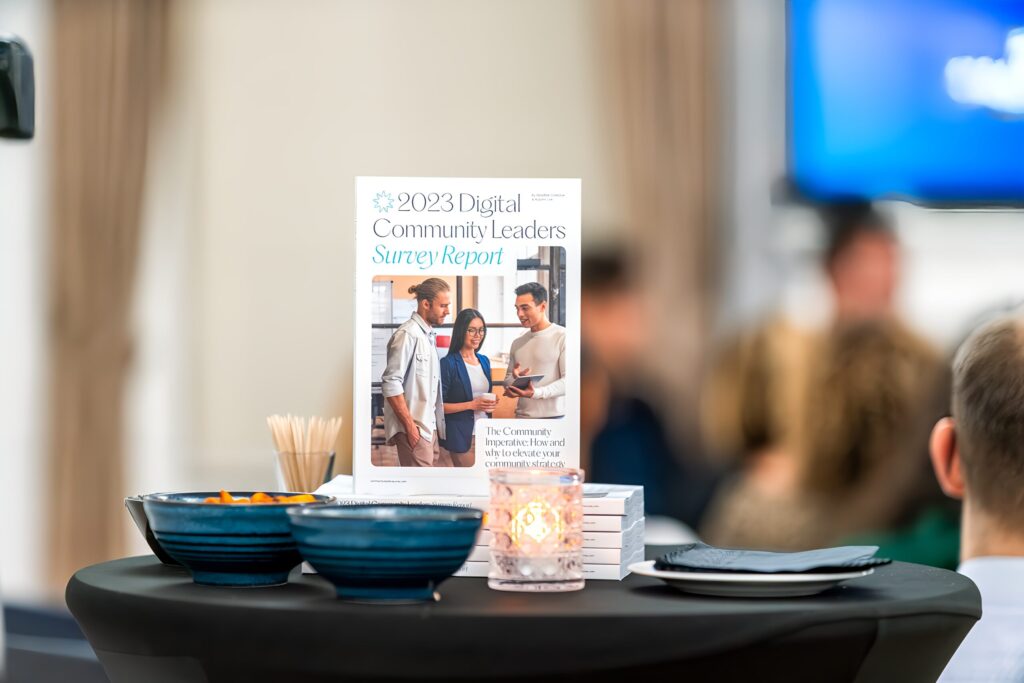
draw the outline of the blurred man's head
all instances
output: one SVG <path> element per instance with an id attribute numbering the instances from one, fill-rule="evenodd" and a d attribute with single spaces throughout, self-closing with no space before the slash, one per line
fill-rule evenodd
<path id="1" fill-rule="evenodd" d="M 954 360 L 953 374 L 952 417 L 941 420 L 933 431 L 931 443 L 932 462 L 940 484 L 947 495 L 965 500 L 965 537 L 967 532 L 969 514 L 979 516 L 986 524 L 975 521 L 975 528 L 998 529 L 1000 534 L 1024 535 L 1024 317 L 1015 316 L 1000 318 L 980 328 L 963 343 Z"/>
<path id="2" fill-rule="evenodd" d="M 824 265 L 834 293 L 837 315 L 842 320 L 868 320 L 884 317 L 891 312 L 899 280 L 899 246 L 889 220 L 866 202 L 856 202 L 832 206 L 822 212 L 827 232 L 827 244 L 824 256 Z"/>
<path id="3" fill-rule="evenodd" d="M 450 300 L 450 288 L 446 281 L 439 278 L 429 278 L 420 283 L 409 287 L 408 292 L 415 295 L 417 302 L 417 313 L 431 326 L 441 325 L 449 314 Z"/>
<path id="4" fill-rule="evenodd" d="M 543 327 L 547 320 L 546 316 L 548 297 L 547 288 L 536 282 L 532 282 L 520 286 L 515 289 L 516 298 L 515 302 L 516 314 L 522 326 L 533 329 Z"/>
<path id="5" fill-rule="evenodd" d="M 588 251 L 583 256 L 581 270 L 581 327 L 582 341 L 589 355 L 607 366 L 620 366 L 634 362 L 648 346 L 650 324 L 647 308 L 637 285 L 634 266 L 621 248 L 609 248 L 602 251 Z"/>

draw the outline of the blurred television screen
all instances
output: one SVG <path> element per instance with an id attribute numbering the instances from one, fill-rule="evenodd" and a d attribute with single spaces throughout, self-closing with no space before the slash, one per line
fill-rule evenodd
<path id="1" fill-rule="evenodd" d="M 787 24 L 788 56 L 788 170 L 790 179 L 804 197 L 825 201 L 851 196 L 904 198 L 922 203 L 949 204 L 1024 204 L 1024 3 L 1001 0 L 789 0 Z"/>

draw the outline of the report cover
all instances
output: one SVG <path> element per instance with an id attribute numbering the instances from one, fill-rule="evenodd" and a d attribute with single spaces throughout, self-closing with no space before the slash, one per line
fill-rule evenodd
<path id="1" fill-rule="evenodd" d="M 579 179 L 517 179 L 360 177 L 356 179 L 356 264 L 353 462 L 356 493 L 488 495 L 487 470 L 496 467 L 579 467 L 579 291 L 581 190 Z"/>

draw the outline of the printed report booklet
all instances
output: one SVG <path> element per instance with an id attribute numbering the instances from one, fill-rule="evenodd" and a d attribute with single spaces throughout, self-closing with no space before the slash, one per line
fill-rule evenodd
<path id="1" fill-rule="evenodd" d="M 417 494 L 410 495 L 396 494 L 356 494 L 354 486 L 354 477 L 342 473 L 317 489 L 315 493 L 335 497 L 338 505 L 397 504 L 431 504 L 470 507 L 487 510 L 490 500 L 489 495 Z M 615 516 L 627 518 L 626 527 L 631 526 L 634 521 L 644 517 L 644 492 L 642 486 L 591 483 L 583 483 L 583 506 L 584 518 L 595 516 Z"/>
<path id="2" fill-rule="evenodd" d="M 356 247 L 353 466 L 356 493 L 488 495 L 488 470 L 497 467 L 579 467 L 579 441 L 581 185 L 579 179 L 513 179 L 360 177 L 356 179 Z"/>

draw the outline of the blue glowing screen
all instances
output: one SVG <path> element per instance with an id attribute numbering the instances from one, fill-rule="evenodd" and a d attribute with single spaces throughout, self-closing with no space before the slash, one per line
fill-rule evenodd
<path id="1" fill-rule="evenodd" d="M 970 203 L 979 202 L 1024 203 L 1024 0 L 790 0 L 788 22 L 788 160 L 790 177 L 804 195 L 823 200 L 845 197 L 905 197 L 928 202 Z"/>

